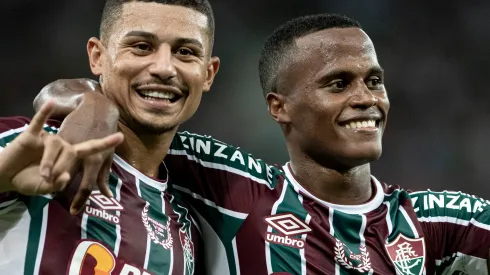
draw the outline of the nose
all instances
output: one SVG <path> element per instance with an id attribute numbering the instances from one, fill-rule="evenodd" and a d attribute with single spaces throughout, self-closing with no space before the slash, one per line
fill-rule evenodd
<path id="1" fill-rule="evenodd" d="M 158 50 L 154 55 L 152 62 L 148 69 L 151 75 L 160 79 L 165 80 L 172 78 L 177 76 L 177 72 L 174 64 L 173 55 L 170 46 L 166 45 L 161 45 Z"/>
<path id="2" fill-rule="evenodd" d="M 350 104 L 352 108 L 365 109 L 367 109 L 374 106 L 378 104 L 378 99 L 369 89 L 363 80 L 362 83 L 359 83 L 353 93 L 350 100 Z"/>

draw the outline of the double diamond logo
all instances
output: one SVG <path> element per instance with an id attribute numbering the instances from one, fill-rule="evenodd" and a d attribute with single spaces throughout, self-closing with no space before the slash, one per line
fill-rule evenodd
<path id="1" fill-rule="evenodd" d="M 281 233 L 279 234 L 275 234 L 271 232 L 266 232 L 266 240 L 271 243 L 289 246 L 295 248 L 300 249 L 304 248 L 305 244 L 304 240 L 295 236 L 307 233 L 312 231 L 307 224 L 297 217 L 292 213 L 283 213 L 275 215 L 269 216 L 264 218 L 265 222 L 271 227 Z"/>
<path id="2" fill-rule="evenodd" d="M 93 191 L 89 198 L 90 202 L 93 203 L 98 206 L 98 208 L 105 210 L 118 211 L 123 210 L 123 206 L 114 198 L 109 198 L 105 196 L 99 191 L 97 190 L 98 191 Z"/>
<path id="3" fill-rule="evenodd" d="M 298 218 L 292 213 L 281 213 L 283 214 L 273 215 L 265 218 L 266 223 L 267 223 L 272 227 L 284 235 L 289 236 L 294 236 L 306 233 L 312 231 L 303 221 Z"/>

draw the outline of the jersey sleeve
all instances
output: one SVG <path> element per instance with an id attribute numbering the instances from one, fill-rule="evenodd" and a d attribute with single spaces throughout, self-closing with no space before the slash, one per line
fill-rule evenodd
<path id="1" fill-rule="evenodd" d="M 30 122 L 30 119 L 25 117 L 19 116 L 13 117 L 0 117 L 0 152 L 21 133 L 26 130 Z M 14 207 L 19 198 L 18 194 L 14 192 L 4 192 L 0 194 L 0 215 L 6 213 Z M 53 120 L 49 120 L 43 129 L 49 132 L 56 133 L 58 128 L 61 122 Z"/>
<path id="2" fill-rule="evenodd" d="M 425 236 L 427 252 L 436 259 L 436 274 L 487 274 L 487 261 L 490 249 L 490 202 L 477 197 L 459 192 L 442 192 L 424 191 L 410 193 L 413 206 Z"/>
<path id="3" fill-rule="evenodd" d="M 221 211 L 230 211 L 239 215 L 247 215 L 256 202 L 264 192 L 273 189 L 273 173 L 277 168 L 267 165 L 264 161 L 255 158 L 239 148 L 231 146 L 207 136 L 202 136 L 184 132 L 177 135 L 165 160 L 167 166 L 170 172 L 171 185 L 178 191 L 182 192 L 207 205 L 216 208 Z"/>
<path id="4" fill-rule="evenodd" d="M 11 117 L 7 118 L 0 118 L 0 152 L 18 135 L 27 128 L 30 121 L 28 118 L 22 117 Z M 4 192 L 0 194 L 0 215 L 6 213 L 14 206 L 18 199 L 18 194 L 14 192 Z"/>

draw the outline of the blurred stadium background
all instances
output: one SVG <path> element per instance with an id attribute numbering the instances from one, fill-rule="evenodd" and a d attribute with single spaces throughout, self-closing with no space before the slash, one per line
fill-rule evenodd
<path id="1" fill-rule="evenodd" d="M 384 156 L 373 165 L 373 172 L 380 180 L 412 189 L 456 189 L 490 199 L 490 93 L 489 89 L 490 37 L 490 1 L 401 1 L 379 0 L 365 1 L 343 0 L 211 0 L 215 11 L 217 26 L 215 53 L 221 58 L 222 66 L 211 92 L 205 95 L 197 115 L 180 129 L 211 135 L 221 140 L 244 148 L 271 163 L 282 163 L 288 160 L 283 139 L 279 129 L 268 116 L 259 85 L 257 65 L 261 46 L 266 37 L 279 24 L 295 16 L 324 12 L 342 13 L 359 20 L 375 44 L 380 62 L 386 71 L 386 84 L 392 105 L 388 127 L 384 140 Z M 32 99 L 45 84 L 59 78 L 91 77 L 85 48 L 88 37 L 98 35 L 98 26 L 103 0 L 55 0 L 45 1 L 23 0 L 2 0 L 0 4 L 0 16 L 3 28 L 0 46 L 2 97 L 0 104 L 0 115 L 32 115 Z"/>

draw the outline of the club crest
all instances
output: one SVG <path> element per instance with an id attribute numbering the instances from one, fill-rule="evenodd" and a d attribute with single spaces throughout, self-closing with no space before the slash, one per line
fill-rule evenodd
<path id="1" fill-rule="evenodd" d="M 420 275 L 423 273 L 425 265 L 425 245 L 424 238 L 408 238 L 400 233 L 395 240 L 385 245 L 387 251 L 390 258 L 394 264 L 397 271 L 397 273 L 404 275 Z"/>

